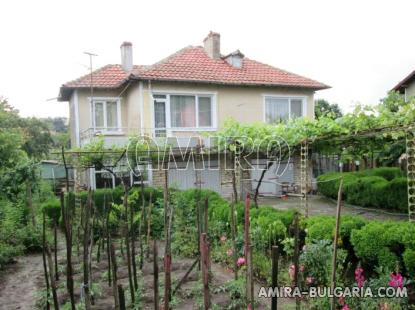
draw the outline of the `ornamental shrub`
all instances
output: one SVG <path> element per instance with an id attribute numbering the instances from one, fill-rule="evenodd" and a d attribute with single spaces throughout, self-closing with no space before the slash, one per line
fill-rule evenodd
<path id="1" fill-rule="evenodd" d="M 403 254 L 403 258 L 404 264 L 406 268 L 407 273 L 412 277 L 415 276 L 415 250 L 413 249 L 406 249 L 404 253 Z"/>
<path id="2" fill-rule="evenodd" d="M 346 201 L 351 204 L 358 205 L 365 207 L 375 207 L 379 206 L 383 203 L 384 206 L 386 206 L 386 200 L 385 189 L 389 182 L 384 178 L 377 176 L 368 176 L 357 179 L 352 182 L 345 185 L 344 190 L 346 193 Z"/>
<path id="3" fill-rule="evenodd" d="M 389 209 L 396 209 L 404 213 L 408 212 L 407 184 L 407 180 L 406 177 L 399 177 L 390 181 L 385 189 L 384 195 L 385 201 Z"/>
<path id="4" fill-rule="evenodd" d="M 386 209 L 407 212 L 407 186 L 406 179 L 403 172 L 399 168 L 387 167 L 380 167 L 382 168 L 371 169 L 355 172 L 350 172 L 342 173 L 332 172 L 321 175 L 317 178 L 317 187 L 319 192 L 325 196 L 333 199 L 337 199 L 340 177 L 343 177 L 343 199 L 350 204 L 366 207 Z"/>

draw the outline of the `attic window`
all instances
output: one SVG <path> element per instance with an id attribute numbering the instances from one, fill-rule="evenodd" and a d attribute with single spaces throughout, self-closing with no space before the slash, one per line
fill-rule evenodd
<path id="1" fill-rule="evenodd" d="M 224 59 L 227 63 L 236 68 L 242 68 L 244 55 L 238 50 L 224 57 Z"/>

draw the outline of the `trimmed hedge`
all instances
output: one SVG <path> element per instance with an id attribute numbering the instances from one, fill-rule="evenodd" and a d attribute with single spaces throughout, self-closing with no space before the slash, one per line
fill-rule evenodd
<path id="1" fill-rule="evenodd" d="M 355 205 L 366 207 L 394 210 L 403 212 L 407 212 L 407 182 L 402 171 L 398 168 L 384 167 L 356 172 L 350 172 L 342 173 L 332 172 L 321 175 L 316 179 L 318 180 L 317 187 L 319 192 L 325 196 L 333 199 L 337 199 L 340 177 L 343 177 L 343 196 L 346 202 Z"/>
<path id="2" fill-rule="evenodd" d="M 382 222 L 376 221 L 372 221 L 359 229 L 353 230 L 351 234 L 351 243 L 357 257 L 363 262 L 368 265 L 375 265 L 387 268 L 391 271 L 394 270 L 397 263 L 401 266 L 405 267 L 406 271 L 413 274 L 415 271 L 415 242 L 413 237 L 415 234 L 415 224 L 408 222 L 396 222 L 388 221 Z"/>

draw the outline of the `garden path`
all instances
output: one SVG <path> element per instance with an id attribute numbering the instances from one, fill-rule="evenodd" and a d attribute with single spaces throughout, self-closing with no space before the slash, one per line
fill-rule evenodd
<path id="1" fill-rule="evenodd" d="M 386 220 L 407 220 L 409 215 L 396 213 L 386 212 L 382 210 L 372 209 L 345 204 L 342 210 L 342 214 L 359 215 L 367 219 Z M 336 201 L 322 196 L 314 195 L 309 197 L 309 215 L 335 215 L 336 211 Z M 288 209 L 292 208 L 299 209 L 301 208 L 301 202 L 299 197 L 289 197 L 286 201 L 279 198 L 269 197 L 263 197 L 259 199 L 259 205 L 269 205 L 277 209 Z"/>

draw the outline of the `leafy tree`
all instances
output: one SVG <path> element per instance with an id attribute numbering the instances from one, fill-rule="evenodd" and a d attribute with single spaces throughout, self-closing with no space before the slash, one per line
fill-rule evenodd
<path id="1" fill-rule="evenodd" d="M 343 116 L 341 115 L 343 115 L 340 108 L 337 103 L 330 104 L 327 100 L 323 99 L 317 99 L 315 102 L 315 115 L 316 119 L 320 118 L 322 116 L 326 116 L 331 118 L 336 119 Z"/>

